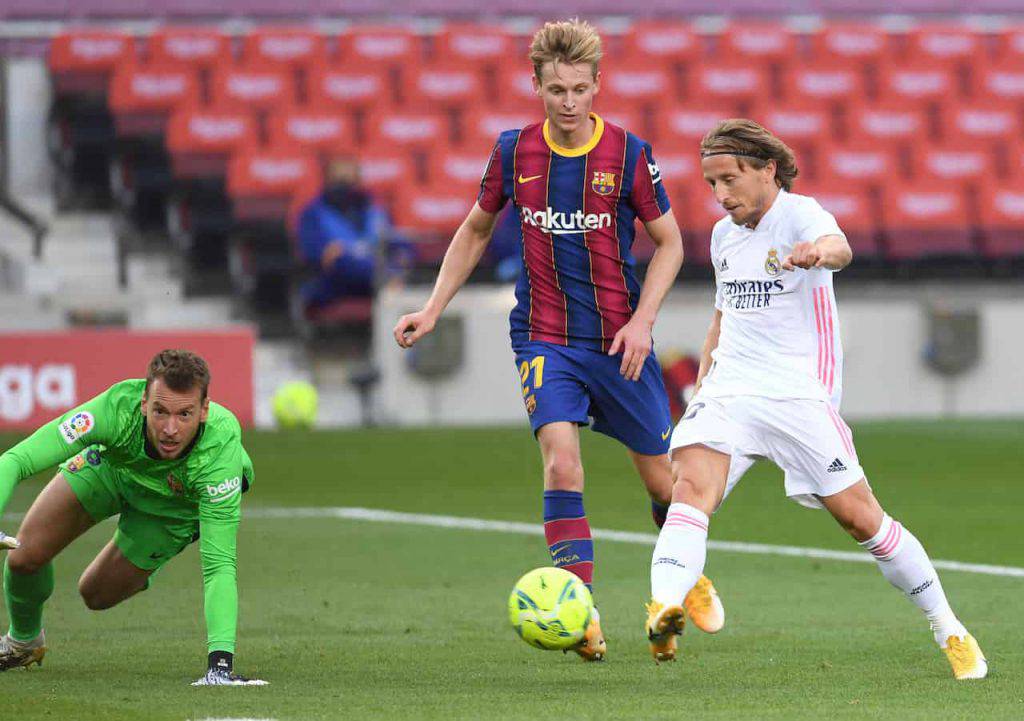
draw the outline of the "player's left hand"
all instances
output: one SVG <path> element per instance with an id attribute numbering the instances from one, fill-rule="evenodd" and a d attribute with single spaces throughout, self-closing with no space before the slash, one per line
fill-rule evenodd
<path id="1" fill-rule="evenodd" d="M 261 686 L 270 685 L 266 681 L 255 679 L 249 679 L 221 669 L 211 669 L 204 676 L 191 684 L 193 686 Z"/>
<path id="2" fill-rule="evenodd" d="M 2 532 L 0 532 L 0 550 L 13 550 L 19 548 L 20 545 L 16 537 L 6 535 Z"/>
<path id="3" fill-rule="evenodd" d="M 785 257 L 782 262 L 782 268 L 788 271 L 792 271 L 796 268 L 808 269 L 823 266 L 825 259 L 819 247 L 814 242 L 800 242 L 793 246 L 792 252 Z"/>
<path id="4" fill-rule="evenodd" d="M 614 355 L 621 351 L 623 355 L 620 367 L 620 374 L 629 380 L 638 381 L 641 375 L 646 359 L 650 353 L 653 344 L 651 330 L 648 324 L 634 316 L 630 321 L 617 332 L 608 351 L 608 355 Z"/>

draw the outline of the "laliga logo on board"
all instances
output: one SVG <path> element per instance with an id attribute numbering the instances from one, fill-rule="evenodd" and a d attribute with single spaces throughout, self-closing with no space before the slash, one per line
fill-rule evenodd
<path id="1" fill-rule="evenodd" d="M 28 419 L 36 412 L 37 406 L 43 409 L 55 411 L 65 409 L 74 405 L 77 397 L 75 368 L 70 364 L 45 364 L 39 367 L 37 371 L 30 365 L 18 364 L 0 365 L 0 420 L 9 421 L 20 421 Z"/>
<path id="2" fill-rule="evenodd" d="M 556 212 L 549 206 L 543 211 L 533 211 L 524 206 L 521 211 L 522 219 L 525 223 L 552 235 L 571 234 L 611 227 L 612 223 L 611 213 L 592 213 L 584 214 L 582 210 L 578 210 L 574 213 Z"/>

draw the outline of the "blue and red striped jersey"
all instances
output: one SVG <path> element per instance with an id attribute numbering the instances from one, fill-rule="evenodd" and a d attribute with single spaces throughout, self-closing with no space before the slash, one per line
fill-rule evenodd
<path id="1" fill-rule="evenodd" d="M 542 341 L 606 352 L 619 329 L 628 322 L 636 308 L 641 289 L 635 273 L 635 261 L 631 250 L 635 235 L 634 219 L 649 222 L 662 216 L 670 207 L 650 145 L 627 131 L 592 114 L 596 125 L 593 137 L 585 146 L 571 150 L 556 145 L 549 136 L 547 121 L 500 134 L 484 174 L 477 203 L 487 212 L 497 213 L 510 198 L 521 220 L 524 264 L 516 288 L 517 305 L 509 316 L 513 349 L 528 341 Z"/>

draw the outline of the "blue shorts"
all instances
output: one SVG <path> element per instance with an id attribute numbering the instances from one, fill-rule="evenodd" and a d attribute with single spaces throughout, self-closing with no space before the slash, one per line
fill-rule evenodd
<path id="1" fill-rule="evenodd" d="M 618 440 L 636 453 L 647 455 L 667 454 L 673 426 L 660 366 L 653 352 L 646 360 L 639 381 L 628 380 L 619 373 L 622 355 L 611 356 L 589 349 L 568 347 L 537 341 L 525 343 L 516 349 L 516 365 L 521 380 L 523 397 L 534 433 L 548 423 L 564 421 L 586 426 L 593 417 L 593 429 Z"/>

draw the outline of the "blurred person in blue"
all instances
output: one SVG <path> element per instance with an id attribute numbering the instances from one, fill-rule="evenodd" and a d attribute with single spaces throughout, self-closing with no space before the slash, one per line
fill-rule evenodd
<path id="1" fill-rule="evenodd" d="M 303 261 L 319 271 L 317 275 L 303 284 L 301 291 L 304 307 L 319 308 L 346 297 L 371 297 L 378 283 L 401 279 L 414 260 L 414 253 L 410 242 L 394 237 L 387 213 L 361 184 L 358 163 L 353 157 L 334 158 L 328 163 L 324 190 L 302 210 L 298 223 L 298 245 Z M 379 248 L 382 242 L 387 243 L 386 266 L 381 277 L 377 275 Z"/>

